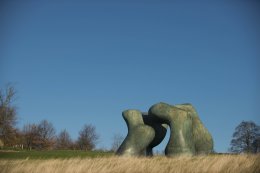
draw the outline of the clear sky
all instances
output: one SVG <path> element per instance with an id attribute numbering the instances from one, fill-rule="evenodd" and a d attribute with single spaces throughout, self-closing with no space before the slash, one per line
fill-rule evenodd
<path id="1" fill-rule="evenodd" d="M 0 87 L 9 82 L 13 83 L 17 90 L 18 124 L 20 128 L 27 123 L 37 123 L 44 119 L 51 121 L 59 132 L 66 127 L 74 139 L 78 137 L 78 132 L 84 124 L 93 124 L 100 136 L 98 147 L 111 147 L 113 134 L 120 133 L 125 136 L 127 132 L 127 127 L 121 115 L 122 111 L 126 109 L 138 109 L 146 112 L 152 104 L 163 102 L 171 104 L 192 103 L 196 108 L 202 121 L 212 134 L 215 142 L 215 150 L 219 152 L 227 151 L 235 127 L 243 120 L 251 120 L 260 124 L 259 112 L 260 94 L 260 3 L 256 1 L 205 1 L 201 0 L 196 2 L 160 1 L 86 1 L 29 1 L 2 1 L 0 5 Z M 157 149 L 162 151 L 168 140 L 168 136 Z"/>

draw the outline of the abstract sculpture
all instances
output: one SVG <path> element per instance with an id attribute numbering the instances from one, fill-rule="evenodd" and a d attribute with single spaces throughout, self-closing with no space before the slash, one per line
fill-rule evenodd
<path id="1" fill-rule="evenodd" d="M 202 123 L 200 119 L 199 118 L 198 114 L 195 109 L 191 104 L 184 104 L 180 105 L 174 105 L 177 107 L 189 112 L 191 116 L 192 120 L 192 130 L 193 140 L 195 147 L 195 154 L 208 154 L 212 152 L 213 150 L 213 140 L 211 135 L 209 132 Z"/>
<path id="2" fill-rule="evenodd" d="M 142 113 L 137 110 L 128 110 L 123 112 L 123 117 L 128 127 L 128 133 L 125 139 L 117 151 L 117 155 L 138 156 L 143 155 L 149 156 L 153 156 L 152 148 L 156 146 L 161 143 L 165 136 L 167 131 L 167 126 L 171 127 L 170 128 L 170 138 L 166 147 L 165 151 L 165 155 L 169 156 L 182 155 L 207 154 L 213 151 L 213 140 L 209 132 L 204 126 L 200 120 L 198 115 L 194 107 L 190 104 L 182 104 L 173 106 L 165 103 L 159 103 L 154 105 L 150 108 L 148 113 Z"/>
<path id="3" fill-rule="evenodd" d="M 125 139 L 117 151 L 118 156 L 119 155 L 134 156 L 145 155 L 146 149 L 146 148 L 152 141 L 155 136 L 155 132 L 151 126 L 145 125 L 142 116 L 141 112 L 137 110 L 127 110 L 122 113 L 122 114 L 128 128 L 128 133 Z"/>

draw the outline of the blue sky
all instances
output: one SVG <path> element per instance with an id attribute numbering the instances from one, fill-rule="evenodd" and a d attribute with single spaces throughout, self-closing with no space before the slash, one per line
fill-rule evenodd
<path id="1" fill-rule="evenodd" d="M 51 121 L 58 132 L 65 128 L 69 131 L 72 137 L 76 139 L 79 131 L 84 124 L 94 124 L 100 137 L 98 147 L 110 148 L 114 134 L 119 133 L 125 136 L 127 132 L 127 128 L 121 114 L 124 109 L 138 109 L 142 111 L 147 111 L 151 105 L 162 101 L 170 104 L 191 103 L 196 107 L 201 119 L 213 136 L 215 144 L 215 150 L 219 152 L 227 151 L 235 127 L 243 120 L 252 120 L 260 125 L 259 110 L 260 96 L 259 92 L 260 24 L 260 3 L 256 1 L 200 1 L 196 2 L 142 1 L 125 2 L 113 1 L 68 1 L 61 3 L 61 1 L 2 1 L 1 7 L 0 40 L 1 57 L 0 62 L 0 87 L 9 82 L 14 84 L 18 93 L 16 102 L 19 119 L 18 124 L 20 128 L 27 123 L 36 123 L 44 119 Z M 168 136 L 156 150 L 163 150 L 168 140 Z"/>

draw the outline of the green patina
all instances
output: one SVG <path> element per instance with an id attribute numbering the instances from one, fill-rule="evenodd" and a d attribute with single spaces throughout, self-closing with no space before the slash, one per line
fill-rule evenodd
<path id="1" fill-rule="evenodd" d="M 167 130 L 167 126 L 171 127 L 170 128 L 170 138 L 166 147 L 165 152 L 166 156 L 186 155 L 203 154 L 207 154 L 213 152 L 213 140 L 210 134 L 200 120 L 198 115 L 194 107 L 190 104 L 182 104 L 173 106 L 165 103 L 159 103 L 154 105 L 150 108 L 148 113 L 142 113 L 137 110 L 128 110 L 123 112 L 123 117 L 128 127 L 128 133 L 125 139 L 119 148 L 117 152 L 118 155 L 122 155 L 135 156 L 145 155 L 149 156 L 153 155 L 152 151 L 153 147 L 157 146 L 164 139 Z"/>

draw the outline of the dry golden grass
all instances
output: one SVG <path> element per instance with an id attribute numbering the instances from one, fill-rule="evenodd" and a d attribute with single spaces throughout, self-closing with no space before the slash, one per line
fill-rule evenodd
<path id="1" fill-rule="evenodd" d="M 0 160 L 0 172 L 7 173 L 202 173 L 206 172 L 211 173 L 218 173 L 222 172 L 233 173 L 260 173 L 260 155 L 211 155 L 209 156 L 181 157 L 170 158 L 157 156 L 152 158 L 141 158 L 119 157 L 114 156 L 110 157 L 93 158 L 79 159 L 81 158 L 63 159 L 34 160 Z"/>

